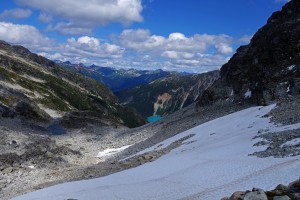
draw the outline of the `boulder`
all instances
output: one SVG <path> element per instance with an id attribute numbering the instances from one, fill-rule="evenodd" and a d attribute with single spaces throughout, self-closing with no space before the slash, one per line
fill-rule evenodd
<path id="1" fill-rule="evenodd" d="M 260 189 L 253 189 L 252 192 L 250 192 L 246 193 L 244 199 L 242 200 L 268 200 L 268 198 L 264 191 Z"/>
<path id="2" fill-rule="evenodd" d="M 290 197 L 289 197 L 285 195 L 283 196 L 275 196 L 274 195 L 273 200 L 291 200 Z"/>
<path id="3" fill-rule="evenodd" d="M 276 186 L 275 190 L 280 190 L 287 191 L 288 189 L 288 187 L 282 184 L 278 184 L 280 185 Z"/>
<path id="4" fill-rule="evenodd" d="M 8 167 L 3 170 L 2 171 L 3 174 L 8 174 L 13 172 L 13 168 L 12 167 Z"/>
<path id="5" fill-rule="evenodd" d="M 240 200 L 244 198 L 245 194 L 245 192 L 239 191 L 236 192 L 235 191 L 229 199 L 230 200 Z"/>
<path id="6" fill-rule="evenodd" d="M 293 182 L 288 185 L 288 192 L 291 193 L 300 193 L 300 179 L 298 180 Z"/>

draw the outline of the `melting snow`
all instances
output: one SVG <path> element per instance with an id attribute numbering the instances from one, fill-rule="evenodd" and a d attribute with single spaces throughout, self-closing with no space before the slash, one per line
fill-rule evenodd
<path id="1" fill-rule="evenodd" d="M 131 146 L 133 145 L 126 145 L 128 146 L 124 146 L 119 148 L 106 149 L 102 151 L 99 152 L 97 156 L 99 158 L 108 157 L 118 153 L 126 149 Z"/>
<path id="2" fill-rule="evenodd" d="M 63 117 L 63 115 L 66 113 L 62 112 L 48 108 L 47 108 L 41 104 L 38 104 L 39 108 L 44 111 L 53 118 L 55 119 Z"/>
<path id="3" fill-rule="evenodd" d="M 290 91 L 290 84 L 287 88 L 286 92 L 289 93 Z"/>
<path id="4" fill-rule="evenodd" d="M 294 69 L 295 67 L 295 65 L 292 65 L 286 68 L 290 71 Z"/>
<path id="5" fill-rule="evenodd" d="M 252 94 L 252 92 L 248 89 L 246 93 L 244 95 L 245 98 L 251 98 Z"/>
<path id="6" fill-rule="evenodd" d="M 292 140 L 285 142 L 287 143 L 282 144 L 281 147 L 285 146 L 289 146 L 300 145 L 300 138 L 297 138 Z"/>
<path id="7" fill-rule="evenodd" d="M 258 141 L 251 139 L 257 135 L 258 131 L 267 129 L 271 132 L 276 132 L 284 130 L 300 128 L 300 124 L 296 124 L 287 126 L 277 126 L 270 122 L 269 118 L 262 117 L 270 111 L 275 105 L 264 107 L 255 107 L 243 110 L 208 122 L 179 134 L 163 142 L 163 146 L 194 133 L 194 136 L 185 141 L 185 144 L 173 150 L 169 153 L 152 162 L 127 170 L 104 177 L 61 184 L 40 190 L 15 198 L 15 200 L 46 199 L 87 199 L 91 200 L 102 199 L 129 200 L 152 199 L 158 200 L 179 199 L 206 199 L 211 200 L 220 199 L 231 194 L 235 191 L 251 189 L 253 187 L 261 188 L 266 190 L 275 188 L 278 183 L 286 184 L 298 178 L 300 171 L 300 163 L 299 156 L 282 158 L 260 158 L 247 155 L 257 151 L 257 147 L 252 146 Z M 162 148 L 156 146 L 151 148 Z"/>

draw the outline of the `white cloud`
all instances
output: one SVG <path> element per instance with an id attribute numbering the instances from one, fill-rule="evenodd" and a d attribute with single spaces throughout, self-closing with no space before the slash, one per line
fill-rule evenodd
<path id="1" fill-rule="evenodd" d="M 190 59 L 194 57 L 195 55 L 192 53 L 182 52 L 170 51 L 166 51 L 162 53 L 162 56 L 167 58 L 176 59 L 180 59 L 178 58 L 185 59 Z"/>
<path id="2" fill-rule="evenodd" d="M 132 49 L 139 52 L 156 52 L 159 54 L 170 55 L 170 52 L 181 52 L 194 53 L 198 52 L 202 53 L 206 51 L 211 47 L 213 47 L 220 53 L 224 54 L 228 54 L 232 53 L 232 47 L 230 47 L 232 42 L 232 38 L 226 35 L 218 35 L 198 34 L 188 37 L 181 33 L 172 33 L 167 37 L 152 35 L 149 30 L 141 29 L 134 30 L 132 29 L 127 29 L 122 32 L 119 37 L 119 41 L 122 46 Z"/>
<path id="3" fill-rule="evenodd" d="M 241 42 L 246 44 L 250 43 L 251 39 L 252 39 L 253 35 L 246 35 L 242 36 L 239 40 Z"/>
<path id="4" fill-rule="evenodd" d="M 16 8 L 14 9 L 8 10 L 4 10 L 1 14 L 0 12 L 0 17 L 1 19 L 12 18 L 18 19 L 27 18 L 31 16 L 32 12 L 32 11 L 28 9 L 24 9 Z"/>
<path id="5" fill-rule="evenodd" d="M 228 45 L 229 44 L 223 43 L 219 43 L 215 45 L 215 46 L 219 53 L 224 54 L 231 54 L 233 52 L 233 48 Z"/>
<path id="6" fill-rule="evenodd" d="M 67 39 L 65 43 L 60 44 L 55 41 L 50 39 L 42 34 L 39 30 L 32 26 L 28 25 L 22 25 L 4 22 L 0 22 L 0 39 L 12 44 L 18 45 L 22 45 L 28 48 L 32 51 L 44 56 L 50 59 L 57 60 L 64 60 L 62 61 L 70 60 L 75 62 L 90 63 L 101 63 L 101 60 L 110 59 L 122 59 L 125 49 L 117 45 L 105 42 L 101 42 L 99 39 L 92 37 L 85 36 L 77 38 L 71 38 Z"/>
<path id="7" fill-rule="evenodd" d="M 95 26 L 103 26 L 112 23 L 121 23 L 126 26 L 134 22 L 142 22 L 143 20 L 141 13 L 143 9 L 142 5 L 141 0 L 87 0 L 83 1 L 73 0 L 63 0 L 65 1 L 57 0 L 46 1 L 36 0 L 16 0 L 19 4 L 31 7 L 39 10 L 44 13 L 50 14 L 58 18 L 60 18 L 64 21 L 63 25 L 72 25 L 73 29 L 76 26 L 78 30 L 81 26 L 92 28 Z M 62 26 L 62 24 L 58 25 L 54 24 L 53 27 Z M 51 30 L 59 30 L 57 27 Z M 65 33 L 69 33 L 70 31 L 65 31 Z M 71 32 L 76 32 L 76 29 Z"/>
<path id="8" fill-rule="evenodd" d="M 173 41 L 178 40 L 187 40 L 187 39 L 184 34 L 180 33 L 173 33 L 169 35 L 169 40 Z"/>
<path id="9" fill-rule="evenodd" d="M 52 45 L 52 41 L 48 38 L 42 35 L 39 30 L 32 26 L 28 25 L 22 25 L 10 23 L 2 22 L 0 22 L 0 38 L 5 41 L 14 44 L 18 44 L 23 45 L 29 48 L 31 48 L 37 50 L 45 49 Z"/>
<path id="10" fill-rule="evenodd" d="M 122 57 L 125 50 L 121 47 L 117 45 L 106 43 L 101 44 L 99 39 L 92 37 L 86 36 L 82 36 L 84 37 L 80 37 L 76 40 L 75 38 L 69 38 L 63 48 L 65 54 L 75 54 L 78 56 L 84 57 L 99 58 L 120 58 Z"/>
<path id="11" fill-rule="evenodd" d="M 54 51 L 45 51 L 39 52 L 39 54 L 53 60 L 70 61 L 74 63 L 79 63 L 92 64 L 94 63 L 101 64 L 109 62 L 112 66 L 116 60 L 123 59 L 123 55 L 125 50 L 121 47 L 117 45 L 111 44 L 106 42 L 102 42 L 98 39 L 93 37 L 83 36 L 76 39 L 74 37 L 67 39 L 65 43 L 56 46 Z"/>
<path id="12" fill-rule="evenodd" d="M 175 32 L 166 37 L 152 34 L 149 30 L 141 29 L 134 30 L 132 29 L 127 29 L 122 32 L 118 38 L 118 41 L 120 45 L 134 52 L 138 52 L 139 57 L 137 59 L 133 58 L 131 60 L 131 65 L 133 62 L 135 66 L 139 66 L 147 67 L 145 66 L 160 68 L 167 70 L 198 72 L 208 71 L 218 69 L 225 63 L 228 61 L 228 55 L 233 53 L 232 43 L 234 39 L 229 36 L 221 34 L 221 35 L 196 34 L 189 37 L 186 36 L 182 33 Z"/>
<path id="13" fill-rule="evenodd" d="M 79 26 L 73 23 L 68 23 L 60 22 L 53 25 L 54 24 L 49 24 L 46 30 L 47 31 L 54 31 L 58 32 L 62 34 L 79 35 L 88 35 L 92 33 L 92 27 L 86 26 L 83 24 Z"/>
<path id="14" fill-rule="evenodd" d="M 50 15 L 45 13 L 41 13 L 38 17 L 39 20 L 45 23 L 50 23 L 53 19 L 54 18 Z"/>
<path id="15" fill-rule="evenodd" d="M 152 69 L 160 69 L 181 71 L 200 72 L 214 70 L 220 68 L 228 59 L 228 53 L 232 54 L 232 49 L 231 44 L 233 40 L 231 37 L 224 35 L 216 35 L 198 34 L 188 37 L 181 33 L 170 33 L 167 37 L 151 34 L 149 30 L 137 29 L 139 30 L 124 30 L 120 35 L 116 37 L 113 43 L 94 37 L 89 36 L 73 37 L 68 38 L 65 42 L 59 43 L 43 35 L 39 30 L 32 26 L 28 25 L 21 25 L 3 22 L 0 22 L 0 38 L 10 43 L 23 45 L 33 51 L 50 59 L 55 60 L 70 61 L 74 63 L 95 64 L 108 67 L 127 68 Z"/>

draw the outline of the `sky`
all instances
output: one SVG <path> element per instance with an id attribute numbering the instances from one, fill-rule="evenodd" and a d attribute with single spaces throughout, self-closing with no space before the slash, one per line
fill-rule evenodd
<path id="1" fill-rule="evenodd" d="M 94 64 L 105 67 L 147 69 L 153 70 L 160 69 L 171 71 L 181 71 L 199 73 L 218 69 L 229 60 L 239 46 L 248 44 L 251 38 L 259 28 L 266 24 L 267 20 L 274 11 L 278 11 L 289 0 L 171 0 L 60 0 L 43 1 L 39 0 L 1 0 L 0 9 L 0 39 L 15 45 L 22 45 L 33 52 L 53 60 L 67 61 L 89 65 Z"/>

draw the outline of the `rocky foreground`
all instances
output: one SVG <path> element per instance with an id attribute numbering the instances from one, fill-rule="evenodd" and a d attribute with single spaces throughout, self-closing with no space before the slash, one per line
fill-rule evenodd
<path id="1" fill-rule="evenodd" d="M 265 191 L 261 189 L 255 188 L 254 188 L 250 191 L 238 191 L 234 193 L 229 197 L 222 198 L 222 200 L 299 200 L 300 198 L 300 177 L 299 180 L 297 180 L 291 183 L 287 186 L 282 184 L 280 184 L 273 190 L 269 191 Z"/>

